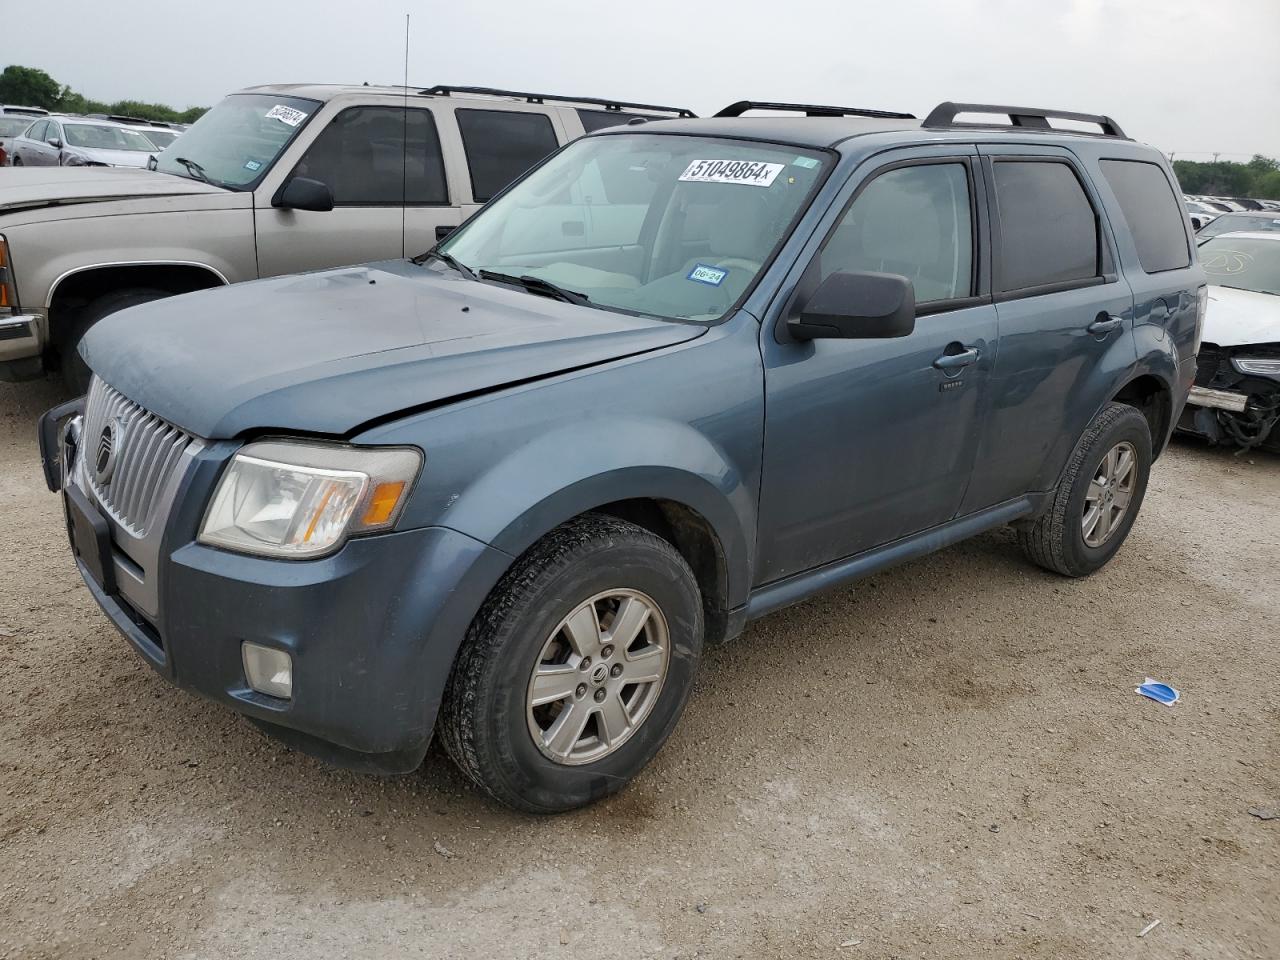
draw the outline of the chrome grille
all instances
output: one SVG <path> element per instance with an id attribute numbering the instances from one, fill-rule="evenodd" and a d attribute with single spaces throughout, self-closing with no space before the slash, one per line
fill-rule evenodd
<path id="1" fill-rule="evenodd" d="M 158 499 L 193 437 L 144 409 L 95 376 L 91 382 L 87 398 L 83 432 L 84 451 L 82 458 L 85 479 L 104 508 L 133 535 L 140 538 L 146 535 Z M 108 462 L 114 454 L 114 466 L 99 480 L 99 457 Z"/>

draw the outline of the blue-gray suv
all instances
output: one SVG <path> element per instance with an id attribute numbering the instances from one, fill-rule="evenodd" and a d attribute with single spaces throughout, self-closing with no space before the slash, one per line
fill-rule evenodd
<path id="1" fill-rule="evenodd" d="M 741 102 L 708 119 L 635 123 L 580 138 L 550 157 L 422 257 L 241 284 L 132 307 L 94 326 L 81 349 L 93 376 L 87 397 L 46 413 L 39 430 L 50 488 L 62 490 L 76 562 L 95 599 L 140 655 L 171 681 L 232 707 L 296 747 L 360 770 L 403 773 L 420 765 L 434 732 L 474 782 L 504 803 L 538 813 L 578 807 L 621 788 L 657 753 L 684 709 L 705 644 L 731 639 L 758 616 L 999 525 L 1012 524 L 1032 561 L 1063 576 L 1089 575 L 1116 553 L 1138 516 L 1152 463 L 1166 444 L 1193 381 L 1206 285 L 1168 163 L 1103 116 L 944 102 L 924 120 L 882 111 Z"/>

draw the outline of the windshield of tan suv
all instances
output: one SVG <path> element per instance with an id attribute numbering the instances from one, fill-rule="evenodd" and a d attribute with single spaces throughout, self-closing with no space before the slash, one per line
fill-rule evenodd
<path id="1" fill-rule="evenodd" d="M 1280 237 L 1275 240 L 1237 236 L 1226 234 L 1207 241 L 1198 248 L 1198 255 L 1210 284 L 1276 295 L 1280 295 Z"/>
<path id="2" fill-rule="evenodd" d="M 548 294 L 546 283 L 586 298 L 590 305 L 668 318 L 707 321 L 721 317 L 741 298 L 791 229 L 829 163 L 826 153 L 776 144 L 686 136 L 629 133 L 582 138 L 564 149 L 493 202 L 438 250 L 489 282 L 535 281 L 530 292 Z"/>
<path id="3" fill-rule="evenodd" d="M 250 189 L 265 175 L 277 158 L 321 105 L 318 101 L 268 94 L 238 94 L 227 97 L 199 118 L 172 147 L 157 155 L 157 169 L 161 172 L 194 179 L 205 178 L 218 185 L 234 189 Z"/>

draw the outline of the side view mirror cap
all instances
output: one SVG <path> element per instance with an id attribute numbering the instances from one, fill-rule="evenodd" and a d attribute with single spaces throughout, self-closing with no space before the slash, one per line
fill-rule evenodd
<path id="1" fill-rule="evenodd" d="M 284 183 L 272 200 L 272 206 L 281 209 L 293 209 L 320 212 L 326 212 L 332 210 L 334 206 L 333 194 L 329 187 L 321 181 L 303 177 L 293 177 Z"/>
<path id="2" fill-rule="evenodd" d="M 913 332 L 915 319 L 914 285 L 905 276 L 884 273 L 839 271 L 827 277 L 803 306 L 799 315 L 788 320 L 787 327 L 792 337 L 801 340 L 825 338 L 878 339 L 905 337 Z"/>
<path id="3" fill-rule="evenodd" d="M 46 141 L 48 145 L 56 149 L 60 149 L 63 147 L 63 143 L 60 139 L 56 138 L 51 138 Z"/>

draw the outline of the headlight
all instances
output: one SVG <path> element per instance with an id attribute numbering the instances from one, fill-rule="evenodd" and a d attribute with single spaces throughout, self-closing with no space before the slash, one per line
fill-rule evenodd
<path id="1" fill-rule="evenodd" d="M 237 453 L 221 477 L 198 534 L 198 541 L 238 552 L 299 559 L 316 557 L 336 550 L 350 536 L 393 528 L 422 465 L 422 454 L 413 448 L 363 448 L 275 441 L 248 444 Z"/>
<path id="2" fill-rule="evenodd" d="M 1233 364 L 1239 372 L 1252 375 L 1280 378 L 1280 357 L 1271 358 L 1263 357 L 1252 358 L 1248 357 L 1239 357 L 1231 359 Z"/>

